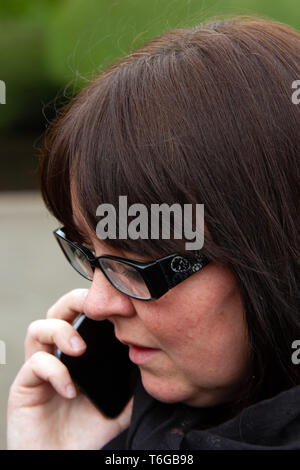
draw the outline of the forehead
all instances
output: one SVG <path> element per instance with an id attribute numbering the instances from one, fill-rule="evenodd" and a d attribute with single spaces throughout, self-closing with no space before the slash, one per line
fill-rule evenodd
<path id="1" fill-rule="evenodd" d="M 94 246 L 99 248 L 103 254 L 114 254 L 117 256 L 131 258 L 138 261 L 152 261 L 168 254 L 174 253 L 178 251 L 176 247 L 169 251 L 169 253 L 159 253 L 151 254 L 147 253 L 147 247 L 144 247 L 145 251 L 144 253 L 136 251 L 130 247 L 130 250 L 114 246 L 113 242 L 109 243 L 99 237 L 96 232 L 96 227 L 92 227 L 89 225 L 87 217 L 85 216 L 78 199 L 77 192 L 74 180 L 71 179 L 71 193 L 72 215 L 74 225 L 79 233 L 86 241 L 91 242 Z M 211 235 L 204 220 L 204 238 L 211 239 Z"/>
<path id="2" fill-rule="evenodd" d="M 113 254 L 120 257 L 130 258 L 139 261 L 152 261 L 153 257 L 146 255 L 137 254 L 132 251 L 127 251 L 115 248 L 108 244 L 103 240 L 98 237 L 95 230 L 91 228 L 81 210 L 77 199 L 72 197 L 72 203 L 73 221 L 75 226 L 80 234 L 84 237 L 85 241 L 89 241 L 93 244 L 95 248 L 99 248 L 99 254 Z"/>

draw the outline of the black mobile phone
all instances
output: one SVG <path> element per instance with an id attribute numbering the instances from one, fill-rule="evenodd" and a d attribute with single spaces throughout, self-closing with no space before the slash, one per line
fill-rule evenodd
<path id="1" fill-rule="evenodd" d="M 134 392 L 138 376 L 138 367 L 130 361 L 128 353 L 128 347 L 116 339 L 112 323 L 107 320 L 99 321 L 93 320 L 82 314 L 74 321 L 73 326 L 84 340 L 87 345 L 85 353 L 80 356 L 70 356 L 62 352 L 57 347 L 56 355 L 67 367 L 74 382 L 82 393 L 86 395 L 102 413 L 108 417 L 113 418 L 119 415 L 126 405 Z"/>

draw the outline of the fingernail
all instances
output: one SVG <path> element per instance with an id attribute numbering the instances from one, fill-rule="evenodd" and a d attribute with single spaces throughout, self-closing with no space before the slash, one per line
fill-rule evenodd
<path id="1" fill-rule="evenodd" d="M 75 387 L 71 384 L 69 384 L 66 388 L 66 392 L 68 397 L 70 398 L 74 398 L 76 395 L 76 391 Z"/>
<path id="2" fill-rule="evenodd" d="M 73 349 L 76 350 L 81 350 L 86 346 L 84 342 L 81 338 L 77 336 L 73 336 L 70 340 L 70 343 Z"/>

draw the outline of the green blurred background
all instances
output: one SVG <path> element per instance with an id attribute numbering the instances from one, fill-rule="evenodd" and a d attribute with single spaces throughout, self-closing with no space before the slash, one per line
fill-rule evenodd
<path id="1" fill-rule="evenodd" d="M 300 15 L 299 0 L 212 0 L 0 0 L 0 79 L 6 83 L 6 104 L 0 104 L 0 190 L 37 189 L 37 175 L 38 149 L 49 121 L 53 118 L 57 109 L 69 100 L 72 95 L 90 78 L 118 57 L 124 56 L 149 39 L 172 28 L 195 25 L 209 17 L 226 14 L 258 14 L 284 22 L 300 29 Z"/>

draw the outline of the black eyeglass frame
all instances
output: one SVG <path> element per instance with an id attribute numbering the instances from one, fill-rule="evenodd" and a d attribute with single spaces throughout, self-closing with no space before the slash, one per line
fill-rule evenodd
<path id="1" fill-rule="evenodd" d="M 163 295 L 169 290 L 195 273 L 202 269 L 211 262 L 207 257 L 198 250 L 193 251 L 193 254 L 184 256 L 178 252 L 150 262 L 143 262 L 115 256 L 111 255 L 102 255 L 96 258 L 89 249 L 68 239 L 65 232 L 65 227 L 61 227 L 53 231 L 54 236 L 68 261 L 77 272 L 85 278 L 91 281 L 90 277 L 86 276 L 77 269 L 66 252 L 60 240 L 61 238 L 70 245 L 79 250 L 86 258 L 94 272 L 98 267 L 108 280 L 116 289 L 122 293 L 138 300 L 148 301 L 157 299 Z M 99 261 L 101 259 L 106 259 L 116 261 L 135 268 L 139 272 L 145 283 L 151 296 L 150 298 L 141 298 L 125 292 L 115 285 L 104 270 Z"/>

